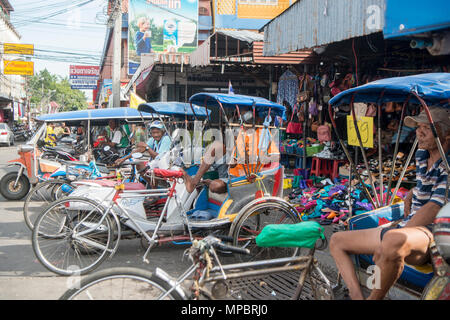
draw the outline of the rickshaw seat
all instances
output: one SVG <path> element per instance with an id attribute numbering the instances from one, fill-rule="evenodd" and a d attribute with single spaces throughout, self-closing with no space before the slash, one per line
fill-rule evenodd
<path id="1" fill-rule="evenodd" d="M 403 216 L 404 202 L 387 207 L 383 207 L 358 215 L 351 217 L 348 221 L 349 230 L 359 230 L 379 227 L 386 223 L 395 221 L 401 219 Z M 405 264 L 401 277 L 399 278 L 413 284 L 422 288 L 430 281 L 433 276 L 433 270 L 431 264 L 428 263 L 420 266 L 416 266 Z M 355 259 L 360 259 L 365 261 L 370 264 L 374 264 L 372 257 L 372 255 L 357 255 Z"/>
<path id="2" fill-rule="evenodd" d="M 192 219 L 199 220 L 204 220 L 204 221 L 213 219 L 217 217 L 219 213 L 221 207 L 227 196 L 227 193 L 220 194 L 212 192 L 208 188 L 204 187 L 198 196 L 193 209 L 187 212 L 188 216 Z"/>

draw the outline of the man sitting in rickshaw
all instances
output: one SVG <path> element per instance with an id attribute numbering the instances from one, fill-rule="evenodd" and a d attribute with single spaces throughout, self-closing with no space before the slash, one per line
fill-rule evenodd
<path id="1" fill-rule="evenodd" d="M 341 275 L 349 290 L 350 298 L 355 299 L 364 299 L 350 255 L 355 254 L 371 254 L 375 263 L 379 267 L 380 287 L 373 289 L 368 299 L 383 299 L 391 287 L 395 283 L 402 273 L 405 262 L 412 265 L 421 265 L 429 261 L 429 244 L 433 240 L 432 225 L 437 213 L 445 203 L 446 184 L 448 176 L 426 115 L 424 110 L 418 117 L 405 117 L 405 125 L 416 128 L 416 134 L 418 141 L 418 149 L 416 153 L 416 172 L 417 184 L 409 193 L 404 203 L 404 220 L 394 227 L 365 229 L 339 232 L 332 235 L 330 242 L 330 251 L 335 261 Z M 450 110 L 431 106 L 430 111 L 445 153 L 449 162 L 450 138 Z"/>
<path id="2" fill-rule="evenodd" d="M 272 140 L 269 130 L 264 132 L 262 128 L 258 128 L 246 127 L 244 124 L 241 128 L 235 141 L 235 145 L 229 165 L 226 162 L 226 148 L 224 144 L 218 141 L 213 142 L 206 151 L 198 171 L 192 178 L 184 171 L 184 179 L 187 192 L 193 192 L 205 173 L 212 167 L 218 172 L 219 178 L 214 180 L 204 180 L 203 183 L 207 185 L 210 191 L 217 193 L 223 193 L 227 192 L 227 185 L 229 178 L 246 176 L 249 182 L 253 182 L 262 168 L 271 161 L 279 162 L 279 151 L 276 145 Z M 253 111 L 247 111 L 243 116 L 243 122 L 248 125 L 253 121 Z M 266 138 L 263 134 L 267 134 Z"/>
<path id="3" fill-rule="evenodd" d="M 137 143 L 135 149 L 128 155 L 120 159 L 116 160 L 115 164 L 118 165 L 122 164 L 127 159 L 131 158 L 132 153 L 138 152 L 142 153 L 147 152 L 152 159 L 156 158 L 160 154 L 170 151 L 171 145 L 171 140 L 167 133 L 166 134 L 165 128 L 162 122 L 157 120 L 150 125 L 150 129 L 151 137 L 146 143 L 142 142 Z M 138 169 L 142 169 L 144 165 L 138 165 Z"/>
<path id="4" fill-rule="evenodd" d="M 129 138 L 130 133 L 129 132 L 128 125 L 123 126 L 123 128 L 120 126 L 117 120 L 111 119 L 113 120 L 109 120 L 108 126 L 105 129 L 105 135 L 107 140 L 105 143 L 111 147 L 116 149 L 118 151 L 127 147 L 130 143 Z"/>

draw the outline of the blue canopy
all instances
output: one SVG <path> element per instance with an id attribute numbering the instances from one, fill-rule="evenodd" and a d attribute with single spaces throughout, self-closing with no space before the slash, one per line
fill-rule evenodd
<path id="1" fill-rule="evenodd" d="M 192 95 L 189 100 L 191 103 L 202 106 L 213 107 L 219 108 L 219 101 L 224 108 L 235 108 L 237 104 L 240 107 L 251 107 L 255 103 L 256 110 L 261 117 L 267 115 L 268 109 L 271 108 L 271 113 L 281 117 L 286 121 L 285 111 L 285 107 L 261 97 L 257 97 L 244 95 L 233 94 L 211 93 L 200 93 Z"/>
<path id="2" fill-rule="evenodd" d="M 354 95 L 354 102 L 373 103 L 400 102 L 404 102 L 413 90 L 430 106 L 436 106 L 449 107 L 450 101 L 450 73 L 428 73 L 409 76 L 388 78 L 375 81 L 369 83 L 361 86 L 349 89 L 338 94 L 329 101 L 330 105 L 335 105 L 350 104 L 352 96 Z M 411 95 L 409 102 L 418 104 L 420 103 L 417 98 Z M 380 99 L 381 93 L 384 91 L 383 97 Z"/>
<path id="3" fill-rule="evenodd" d="M 138 120 L 142 117 L 145 119 L 151 119 L 155 117 L 155 116 L 149 113 L 143 112 L 139 112 L 137 109 L 120 107 L 120 108 L 92 109 L 81 110 L 42 115 L 37 117 L 37 121 L 54 122 L 68 122 L 73 121 L 75 122 L 87 120 L 94 121 L 106 121 L 110 119 L 129 120 Z"/>
<path id="4" fill-rule="evenodd" d="M 185 116 L 192 117 L 196 117 L 202 119 L 206 118 L 206 110 L 196 105 L 192 105 L 192 109 L 189 103 L 175 102 L 149 102 L 147 103 L 143 103 L 138 106 L 138 110 L 150 113 L 154 113 L 163 115 L 184 117 Z M 212 113 L 208 109 L 208 114 Z M 194 108 L 194 114 L 192 110 Z"/>

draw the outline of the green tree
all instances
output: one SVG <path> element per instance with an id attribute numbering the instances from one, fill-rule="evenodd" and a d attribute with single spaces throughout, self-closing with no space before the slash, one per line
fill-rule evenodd
<path id="1" fill-rule="evenodd" d="M 59 111 L 70 111 L 82 109 L 87 109 L 87 103 L 85 93 L 79 90 L 72 90 L 68 78 L 64 78 L 56 75 L 52 75 L 46 68 L 37 74 L 28 78 L 27 85 L 31 96 L 30 101 L 37 106 L 47 106 L 50 101 L 54 101 L 59 104 L 63 109 Z M 43 109 L 43 113 L 48 110 Z"/>

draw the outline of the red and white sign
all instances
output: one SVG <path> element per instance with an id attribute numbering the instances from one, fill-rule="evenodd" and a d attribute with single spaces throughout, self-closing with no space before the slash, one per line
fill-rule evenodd
<path id="1" fill-rule="evenodd" d="M 73 76 L 89 76 L 98 77 L 100 72 L 100 67 L 98 66 L 86 66 L 74 65 L 70 65 L 70 75 Z"/>

